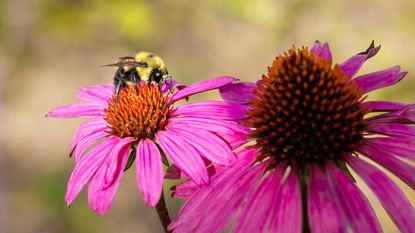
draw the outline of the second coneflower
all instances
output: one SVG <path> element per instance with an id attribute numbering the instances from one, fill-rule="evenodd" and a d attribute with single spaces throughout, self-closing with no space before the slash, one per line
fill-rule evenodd
<path id="1" fill-rule="evenodd" d="M 72 140 L 72 149 L 76 159 L 76 164 L 68 183 L 65 199 L 69 206 L 82 189 L 85 184 L 89 182 L 88 191 L 88 203 L 94 211 L 101 215 L 105 214 L 110 207 L 124 169 L 128 168 L 135 159 L 138 187 L 147 205 L 154 207 L 159 201 L 162 193 L 163 181 L 163 159 L 165 154 L 170 161 L 185 174 L 191 177 L 199 185 L 207 184 L 209 180 L 206 164 L 211 162 L 224 165 L 236 159 L 232 151 L 233 144 L 240 144 L 241 137 L 233 134 L 246 130 L 230 120 L 241 119 L 244 115 L 243 108 L 231 103 L 220 101 L 209 101 L 176 106 L 175 103 L 194 94 L 218 88 L 233 82 L 235 78 L 223 77 L 194 84 L 179 90 L 172 95 L 166 83 L 161 88 L 157 85 L 140 83 L 136 91 L 135 87 L 126 87 L 120 93 L 116 102 L 114 95 L 114 88 L 112 84 L 95 86 L 82 89 L 77 95 L 83 102 L 56 108 L 47 113 L 49 117 L 63 118 L 72 117 L 93 117 L 80 126 Z M 240 112 L 226 110 L 234 107 L 239 108 Z M 225 142 L 224 138 L 234 138 Z"/>
<path id="2" fill-rule="evenodd" d="M 367 50 L 352 57 L 339 65 L 332 66 L 331 53 L 327 44 L 316 43 L 312 49 L 292 49 L 277 58 L 262 79 L 256 83 L 237 83 L 221 88 L 222 97 L 228 101 L 247 107 L 245 125 L 253 131 L 246 136 L 256 144 L 239 152 L 237 161 L 216 170 L 209 187 L 196 187 L 189 182 L 176 186 L 175 195 L 188 199 L 170 228 L 176 232 L 220 232 L 234 222 L 233 232 L 366 232 L 382 232 L 380 225 L 369 202 L 355 182 L 349 170 L 349 166 L 362 178 L 378 198 L 401 232 L 413 232 L 415 228 L 415 213 L 414 208 L 401 190 L 375 163 L 386 168 L 415 190 L 415 168 L 404 160 L 415 161 L 415 109 L 414 105 L 383 101 L 365 101 L 366 93 L 398 83 L 406 74 L 397 66 L 380 71 L 355 77 L 362 64 L 377 53 L 380 47 L 370 46 Z"/>

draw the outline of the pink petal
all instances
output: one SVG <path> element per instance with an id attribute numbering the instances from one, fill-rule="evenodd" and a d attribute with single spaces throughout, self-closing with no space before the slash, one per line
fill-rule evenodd
<path id="1" fill-rule="evenodd" d="M 401 119 L 405 119 L 411 122 L 411 123 L 415 123 L 415 104 L 410 104 L 396 111 L 390 113 L 390 115 L 395 116 Z"/>
<path id="2" fill-rule="evenodd" d="M 203 161 L 198 152 L 181 137 L 173 132 L 161 131 L 156 134 L 156 138 L 159 144 L 162 149 L 173 163 L 181 170 L 190 176 L 196 183 L 200 184 L 207 184 L 209 181 L 209 179 L 205 163 Z"/>
<path id="3" fill-rule="evenodd" d="M 169 127 L 169 131 L 174 131 L 178 135 L 182 136 L 185 140 L 199 152 L 199 156 L 202 156 L 216 164 L 226 165 L 235 160 L 236 158 L 231 149 L 220 137 L 208 131 L 199 129 L 199 130 L 195 129 L 191 127 L 183 128 Z"/>
<path id="4" fill-rule="evenodd" d="M 361 103 L 363 104 L 369 109 L 371 109 L 371 112 L 387 112 L 397 110 L 407 106 L 407 104 L 398 103 L 394 102 L 382 101 L 369 101 Z"/>
<path id="5" fill-rule="evenodd" d="M 75 96 L 80 99 L 86 101 L 92 101 L 101 102 L 105 104 L 107 103 L 107 100 L 111 98 L 114 92 L 114 85 L 112 84 L 106 84 L 102 85 L 98 85 L 86 88 L 81 88 L 81 90 L 77 92 Z"/>
<path id="6" fill-rule="evenodd" d="M 164 178 L 169 179 L 178 179 L 182 178 L 182 173 L 180 169 L 179 168 L 178 169 L 176 165 L 172 164 L 173 165 L 169 166 L 164 177 Z"/>
<path id="7" fill-rule="evenodd" d="M 249 233 L 254 232 L 269 232 L 269 229 L 267 229 L 267 223 L 271 221 L 272 214 L 275 210 L 272 208 L 277 200 L 279 189 L 280 191 L 281 180 L 284 174 L 286 166 L 282 165 L 277 167 L 269 176 L 265 178 L 259 186 L 248 199 L 246 206 L 242 209 L 241 214 L 234 227 L 233 232 L 245 232 Z"/>
<path id="8" fill-rule="evenodd" d="M 381 137 L 377 138 L 366 138 L 364 143 L 374 148 L 377 148 L 377 150 L 382 151 L 386 154 L 390 155 L 394 155 L 398 156 L 415 161 L 415 141 L 412 140 L 407 138 L 395 137 Z"/>
<path id="9" fill-rule="evenodd" d="M 89 147 L 100 140 L 111 135 L 107 132 L 102 130 L 99 130 L 86 135 L 82 138 L 80 140 L 76 146 L 73 151 L 73 154 L 75 154 L 75 159 L 77 163 L 81 158 L 83 154 L 88 148 Z"/>
<path id="10" fill-rule="evenodd" d="M 101 118 L 95 118 L 89 119 L 82 124 L 76 131 L 71 143 L 71 149 L 75 149 L 74 148 L 79 142 L 82 138 L 94 132 L 107 128 L 107 123 L 104 119 L 100 117 Z"/>
<path id="11" fill-rule="evenodd" d="M 150 207 L 155 207 L 159 201 L 162 192 L 163 182 L 163 167 L 161 155 L 159 150 L 152 140 L 148 139 L 141 139 L 137 147 L 136 169 L 136 176 L 139 190 L 144 199 L 145 203 Z"/>
<path id="12" fill-rule="evenodd" d="M 350 58 L 346 61 L 341 64 L 340 65 L 340 66 L 346 75 L 351 78 L 355 76 L 355 75 L 359 70 L 365 61 L 371 57 L 377 54 L 377 53 L 380 49 L 380 46 L 376 47 L 374 47 L 374 43 L 372 41 L 372 43 L 368 49 L 364 52 L 358 54 Z"/>
<path id="13" fill-rule="evenodd" d="M 194 117 L 214 119 L 225 119 L 230 120 L 237 119 L 241 119 L 246 117 L 245 115 L 246 107 L 238 104 L 225 102 L 215 101 L 206 101 L 204 102 L 187 104 L 179 107 L 173 113 L 175 116 L 182 115 L 186 117 Z"/>
<path id="14" fill-rule="evenodd" d="M 396 158 L 384 153 L 380 151 L 375 148 L 365 145 L 360 145 L 358 149 L 359 152 L 368 157 L 374 161 L 387 169 L 393 173 L 399 178 L 407 184 L 413 189 L 415 189 L 415 168 L 412 166 Z"/>
<path id="15" fill-rule="evenodd" d="M 406 72 L 399 73 L 400 69 L 399 65 L 393 67 L 380 71 L 375 72 L 356 77 L 354 81 L 357 85 L 360 88 L 366 93 L 389 86 L 396 84 L 398 82 L 403 79 L 403 77 L 408 73 Z"/>
<path id="16" fill-rule="evenodd" d="M 106 173 L 105 174 L 105 184 L 106 184 L 105 188 L 111 186 L 115 181 L 118 176 L 118 174 L 123 174 L 119 172 L 120 168 L 123 172 L 125 167 L 126 166 L 120 166 L 120 165 L 124 158 L 124 150 L 127 150 L 127 153 L 130 149 L 132 144 L 137 141 L 137 138 L 131 137 L 128 137 L 121 139 L 121 141 L 116 145 L 111 153 L 113 154 L 117 154 L 119 156 L 112 156 L 112 161 L 109 162 L 109 166 Z"/>
<path id="17" fill-rule="evenodd" d="M 64 106 L 58 107 L 49 111 L 47 115 L 48 117 L 63 118 L 69 118 L 87 116 L 92 116 L 90 117 L 99 116 L 105 116 L 104 112 L 103 112 L 106 107 L 106 106 L 101 103 L 93 102 L 80 102 L 82 103 L 77 103 Z"/>
<path id="18" fill-rule="evenodd" d="M 242 104 L 246 104 L 247 103 L 253 98 L 254 98 L 254 94 L 253 93 L 257 88 L 255 83 L 243 82 L 238 82 L 240 83 L 231 84 L 224 86 L 219 89 L 221 97 L 226 101 L 229 102 L 234 102 Z"/>
<path id="19" fill-rule="evenodd" d="M 415 137 L 415 126 L 413 125 L 404 124 L 398 123 L 379 123 L 377 124 L 372 124 L 368 130 L 369 132 L 392 136 L 404 137 L 408 137 L 412 138 Z"/>
<path id="20" fill-rule="evenodd" d="M 302 203 L 299 182 L 296 169 L 292 168 L 288 176 L 285 181 L 282 185 L 279 192 L 277 200 L 274 206 L 274 211 L 270 225 L 270 232 L 283 233 L 287 232 L 296 233 L 302 233 Z"/>
<path id="21" fill-rule="evenodd" d="M 198 228 L 197 232 L 203 232 L 207 233 L 214 232 L 220 232 L 229 225 L 241 207 L 245 198 L 250 195 L 250 194 L 256 186 L 262 176 L 265 169 L 264 163 L 255 167 L 250 168 L 250 170 L 244 171 L 242 176 L 237 176 L 233 179 L 229 179 L 221 188 L 216 188 L 210 194 L 215 197 L 211 199 L 207 196 L 206 202 L 210 203 L 201 207 L 204 209 L 202 220 L 203 227 Z"/>
<path id="22" fill-rule="evenodd" d="M 388 123 L 392 123 L 409 124 L 407 123 L 414 124 L 415 122 L 415 104 L 411 104 L 409 105 L 403 106 L 402 108 L 392 111 L 388 113 L 380 114 L 370 117 L 366 119 L 369 125 L 370 124 Z"/>
<path id="23" fill-rule="evenodd" d="M 234 134 L 235 132 L 239 132 L 248 133 L 249 129 L 246 128 L 237 123 L 232 121 L 228 121 L 220 119 L 199 118 L 191 117 L 172 117 L 169 120 L 168 126 L 173 125 L 183 127 L 192 126 L 190 127 L 201 129 L 209 129 L 209 131 L 218 133 L 229 134 Z"/>
<path id="24" fill-rule="evenodd" d="M 90 182 L 88 188 L 88 202 L 91 208 L 98 214 L 102 216 L 108 211 L 112 204 L 113 199 L 117 190 L 118 186 L 122 176 L 123 170 L 126 164 L 129 153 L 130 147 L 132 140 L 131 138 L 124 138 L 117 143 L 109 155 L 105 159 L 105 160 L 93 177 Z M 107 177 L 110 173 L 111 177 Z"/>
<path id="25" fill-rule="evenodd" d="M 308 215 L 311 232 L 328 233 L 342 232 L 346 232 L 346 228 L 344 227 L 344 223 L 342 219 L 342 214 L 337 203 L 332 194 L 330 188 L 329 181 L 327 177 L 318 165 L 310 165 L 310 171 L 308 185 L 307 197 L 308 205 Z"/>
<path id="26" fill-rule="evenodd" d="M 236 161 L 226 169 L 217 172 L 212 178 L 210 185 L 201 187 L 188 199 L 181 209 L 177 218 L 169 226 L 169 230 L 174 229 L 175 232 L 194 232 L 198 226 L 197 232 L 201 232 L 210 230 L 205 221 L 205 215 L 213 214 L 207 210 L 228 206 L 227 200 L 240 201 L 247 195 L 245 192 L 238 192 L 235 188 L 237 182 L 241 182 L 242 179 L 247 179 L 248 175 L 261 174 L 261 172 L 251 167 L 252 164 L 256 158 L 255 153 L 245 153 L 247 154 Z M 231 219 L 238 207 L 230 209 L 231 213 L 227 212 L 228 214 L 225 219 L 221 219 L 221 221 Z M 233 196 L 224 196 L 228 192 L 235 195 Z M 221 224 L 228 225 L 226 221 Z M 253 182 L 251 177 L 249 180 Z M 217 222 L 213 225 L 217 226 Z M 216 217 L 219 221 L 219 216 Z"/>
<path id="27" fill-rule="evenodd" d="M 368 163 L 363 160 L 353 156 L 349 156 L 347 160 L 352 167 L 363 179 L 378 198 L 393 220 L 400 230 L 402 232 L 410 232 L 415 230 L 415 210 L 400 188 L 385 174 L 374 166 Z"/>
<path id="28" fill-rule="evenodd" d="M 103 163 L 105 159 L 113 148 L 120 140 L 116 137 L 111 137 L 101 143 L 93 148 L 76 164 L 74 169 L 69 180 L 67 187 L 67 191 L 65 196 L 65 200 L 68 206 L 72 203 L 82 189 L 86 183 Z"/>
<path id="29" fill-rule="evenodd" d="M 161 89 L 163 93 L 165 93 L 169 92 L 173 89 L 178 88 L 176 89 L 181 90 L 186 87 L 186 86 L 173 79 L 168 79 L 162 84 Z"/>
<path id="30" fill-rule="evenodd" d="M 202 187 L 198 185 L 190 179 L 187 180 L 170 188 L 172 191 L 172 197 L 177 198 L 187 199 L 191 196 L 198 190 Z M 218 172 L 219 172 L 223 169 L 227 169 L 226 168 L 225 166 L 212 166 L 208 167 L 208 172 L 211 177 Z M 184 177 L 179 177 L 182 178 Z"/>
<path id="31" fill-rule="evenodd" d="M 227 134 L 220 134 L 218 135 L 224 139 L 228 144 L 232 150 L 236 149 L 245 144 L 248 143 L 247 134 L 238 133 L 238 134 L 229 135 Z"/>
<path id="32" fill-rule="evenodd" d="M 342 210 L 344 215 L 348 221 L 352 232 L 382 232 L 379 223 L 371 206 L 367 199 L 361 191 L 351 179 L 341 170 L 337 166 L 330 162 L 327 162 L 326 165 L 327 171 L 327 175 L 329 178 L 331 189 L 340 206 Z"/>
<path id="33" fill-rule="evenodd" d="M 332 60 L 332 56 L 328 43 L 321 44 L 320 42 L 316 41 L 316 42 L 311 50 L 312 53 L 314 53 L 319 56 L 325 60 L 331 61 L 330 62 L 331 64 Z"/>
<path id="34" fill-rule="evenodd" d="M 191 197 L 199 188 L 200 190 L 200 186 L 195 183 L 191 180 L 190 179 L 188 180 L 183 182 L 171 188 L 172 192 L 172 197 L 176 198 L 187 199 Z"/>
<path id="35" fill-rule="evenodd" d="M 224 86 L 237 80 L 236 78 L 230 77 L 220 77 L 213 79 L 207 80 L 193 84 L 184 88 L 173 94 L 172 99 L 173 102 L 180 100 L 192 95 L 202 92 L 215 89 Z"/>

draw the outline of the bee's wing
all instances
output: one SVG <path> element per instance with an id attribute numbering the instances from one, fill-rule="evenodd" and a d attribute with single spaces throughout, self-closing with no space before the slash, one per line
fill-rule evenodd
<path id="1" fill-rule="evenodd" d="M 111 64 L 101 65 L 98 67 L 114 67 L 112 66 L 116 67 L 120 67 L 120 64 L 118 63 L 113 63 Z"/>
<path id="2" fill-rule="evenodd" d="M 133 67 L 141 67 L 145 68 L 148 67 L 147 63 L 142 62 L 130 61 L 118 61 L 120 62 L 103 65 L 99 66 L 102 67 L 126 67 L 124 66 Z"/>

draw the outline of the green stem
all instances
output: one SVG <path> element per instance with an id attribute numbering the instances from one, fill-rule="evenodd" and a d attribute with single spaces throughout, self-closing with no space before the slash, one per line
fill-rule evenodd
<path id="1" fill-rule="evenodd" d="M 300 181 L 301 185 L 302 206 L 303 214 L 303 233 L 309 233 L 311 232 L 308 221 L 308 208 L 307 203 L 308 205 L 307 196 L 307 179 L 308 175 L 305 169 L 299 172 Z"/>
<path id="2" fill-rule="evenodd" d="M 171 233 L 171 231 L 168 231 L 167 226 L 171 223 L 171 219 L 169 215 L 168 211 L 166 207 L 164 195 L 164 192 L 162 192 L 161 197 L 157 205 L 156 206 L 157 213 L 162 224 L 165 232 L 167 233 Z"/>

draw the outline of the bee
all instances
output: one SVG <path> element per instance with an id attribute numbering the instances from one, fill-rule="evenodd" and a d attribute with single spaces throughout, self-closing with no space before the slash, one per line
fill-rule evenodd
<path id="1" fill-rule="evenodd" d="M 130 56 L 120 57 L 117 63 L 109 64 L 103 66 L 114 66 L 119 67 L 115 73 L 114 77 L 114 81 L 115 89 L 114 88 L 115 99 L 116 103 L 118 100 L 118 96 L 121 90 L 125 87 L 129 85 L 134 85 L 138 93 L 138 85 L 140 81 L 145 81 L 149 85 L 152 83 L 158 84 L 159 86 L 168 79 L 172 79 L 169 75 L 166 67 L 163 61 L 160 57 L 155 54 L 146 52 L 138 52 L 134 57 Z M 169 86 L 170 92 L 172 88 Z"/>

